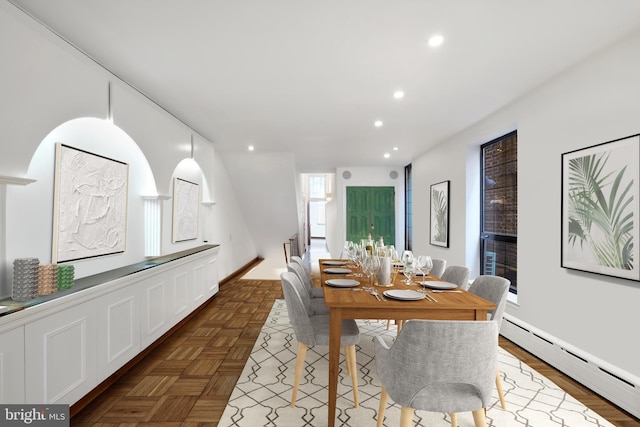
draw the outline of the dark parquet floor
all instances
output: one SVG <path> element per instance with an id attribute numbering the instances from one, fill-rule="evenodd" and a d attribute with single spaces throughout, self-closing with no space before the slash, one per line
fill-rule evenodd
<path id="1" fill-rule="evenodd" d="M 271 309 L 274 300 L 283 297 L 280 282 L 276 280 L 246 280 L 241 278 L 222 284 L 219 293 L 194 316 L 142 358 L 107 389 L 81 409 L 76 405 L 72 409 L 71 425 L 81 427 L 95 426 L 104 427 L 196 427 L 217 426 L 233 388 L 243 369 L 261 328 Z M 640 421 L 626 413 L 507 340 L 501 338 L 500 345 L 549 378 L 576 398 L 619 427 L 640 427 Z M 317 252 L 304 256 L 311 268 L 320 254 Z"/>

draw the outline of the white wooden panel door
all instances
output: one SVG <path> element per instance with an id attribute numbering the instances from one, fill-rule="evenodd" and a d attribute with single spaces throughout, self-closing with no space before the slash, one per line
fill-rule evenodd
<path id="1" fill-rule="evenodd" d="M 96 352 L 97 345 L 96 310 L 96 303 L 92 301 L 81 304 L 25 325 L 25 361 L 26 403 L 60 403 L 73 404 L 91 390 L 98 383 L 98 370 Z"/>
<path id="2" fill-rule="evenodd" d="M 21 326 L 17 328 L 0 334 L 0 404 L 12 404 L 25 403 L 24 371 L 24 327 Z"/>

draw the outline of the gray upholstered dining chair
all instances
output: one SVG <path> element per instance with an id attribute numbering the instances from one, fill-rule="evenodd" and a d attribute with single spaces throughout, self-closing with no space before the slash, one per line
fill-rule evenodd
<path id="1" fill-rule="evenodd" d="M 329 308 L 326 306 L 325 301 L 323 296 L 317 296 L 317 294 L 314 295 L 313 290 L 322 289 L 318 288 L 314 288 L 310 287 L 306 284 L 301 276 L 305 272 L 299 272 L 300 268 L 296 263 L 291 262 L 287 264 L 287 270 L 292 273 L 296 275 L 302 285 L 304 291 L 307 295 L 310 301 L 309 308 L 310 314 L 315 315 L 328 315 L 330 312 Z"/>
<path id="2" fill-rule="evenodd" d="M 290 257 L 290 261 L 298 264 L 302 267 L 304 268 L 304 263 L 301 257 L 294 255 Z"/>
<path id="3" fill-rule="evenodd" d="M 445 259 L 437 258 L 432 258 L 432 263 L 433 265 L 431 271 L 430 269 L 430 274 L 439 277 L 441 277 L 444 272 L 446 268 L 447 261 Z"/>
<path id="4" fill-rule="evenodd" d="M 436 412 L 454 413 L 472 411 L 476 427 L 486 427 L 485 409 L 490 403 L 497 361 L 498 343 L 498 323 L 493 321 L 467 321 L 409 320 L 392 344 L 379 335 L 374 342 L 376 367 L 382 386 L 378 415 L 377 426 L 382 427 L 388 398 L 401 406 L 400 427 L 411 427 L 415 409 Z"/>
<path id="5" fill-rule="evenodd" d="M 490 275 L 481 275 L 476 278 L 470 286 L 469 291 L 495 304 L 497 308 L 492 312 L 488 314 L 488 319 L 498 322 L 498 330 L 501 325 L 506 304 L 510 285 L 510 281 L 506 278 Z M 502 387 L 501 374 L 497 368 L 495 382 L 502 408 L 506 410 L 506 404 Z M 452 426 L 455 426 L 452 422 Z"/>
<path id="6" fill-rule="evenodd" d="M 443 280 L 447 282 L 456 284 L 459 287 L 468 291 L 469 285 L 470 268 L 463 266 L 455 266 L 448 266 L 440 277 Z"/>
<path id="7" fill-rule="evenodd" d="M 292 256 L 291 261 L 287 266 L 289 270 L 289 264 L 293 264 L 294 271 L 299 277 L 305 286 L 310 290 L 310 294 L 312 298 L 323 298 L 324 296 L 323 289 L 320 287 L 313 287 L 313 283 L 311 277 L 309 273 L 304 266 L 302 259 L 296 256 Z"/>
<path id="8" fill-rule="evenodd" d="M 308 347 L 313 346 L 329 346 L 329 315 L 312 315 L 310 311 L 310 299 L 303 285 L 295 274 L 291 272 L 281 273 L 281 281 L 288 314 L 298 345 L 297 349 L 294 384 L 291 402 L 291 406 L 295 406 L 298 388 Z M 359 398 L 357 382 L 357 373 L 355 345 L 359 342 L 360 336 L 359 328 L 354 320 L 343 320 L 342 325 L 341 345 L 344 349 L 347 371 L 351 378 L 353 388 L 354 402 L 355 407 L 359 407 Z"/>

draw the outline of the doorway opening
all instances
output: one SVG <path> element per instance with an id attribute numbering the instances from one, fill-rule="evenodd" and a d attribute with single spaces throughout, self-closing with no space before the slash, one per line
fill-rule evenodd
<path id="1" fill-rule="evenodd" d="M 304 241 L 308 248 L 311 244 L 311 239 L 320 239 L 325 240 L 329 231 L 327 221 L 326 206 L 333 198 L 333 178 L 334 174 L 317 173 L 315 174 L 302 174 L 302 182 L 305 211 L 304 224 Z"/>
<path id="2" fill-rule="evenodd" d="M 314 200 L 309 202 L 309 209 L 308 218 L 310 234 L 310 239 L 326 239 L 326 201 L 323 200 L 321 201 Z"/>

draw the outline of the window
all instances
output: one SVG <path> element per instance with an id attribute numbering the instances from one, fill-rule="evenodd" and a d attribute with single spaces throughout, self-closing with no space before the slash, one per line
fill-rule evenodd
<path id="1" fill-rule="evenodd" d="M 495 275 L 507 278 L 512 282 L 510 292 L 517 294 L 517 202 L 518 195 L 517 180 L 517 131 L 509 134 L 481 146 L 481 211 L 480 262 L 481 274 Z"/>
<path id="2" fill-rule="evenodd" d="M 325 176 L 310 176 L 309 181 L 309 199 L 324 199 L 326 195 L 325 192 Z"/>
<path id="3" fill-rule="evenodd" d="M 412 165 L 410 164 L 405 167 L 405 250 L 412 250 L 412 173 Z"/>

